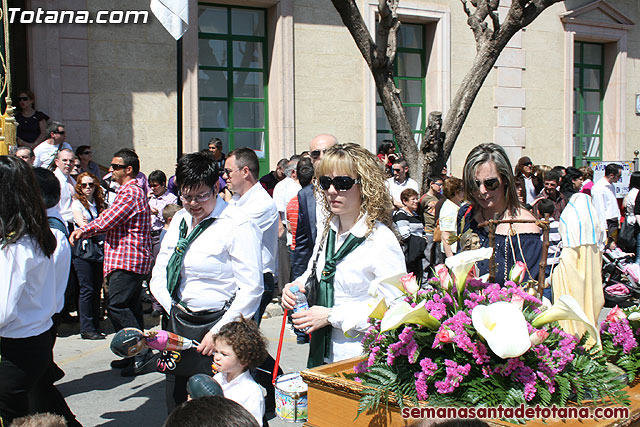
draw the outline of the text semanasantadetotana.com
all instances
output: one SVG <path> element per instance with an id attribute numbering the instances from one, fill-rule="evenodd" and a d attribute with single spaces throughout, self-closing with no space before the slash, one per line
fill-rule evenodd
<path id="1" fill-rule="evenodd" d="M 526 408 L 523 404 L 518 407 L 504 407 L 500 405 L 496 407 L 404 407 L 401 412 L 403 418 L 424 419 L 438 418 L 463 419 L 471 419 L 475 418 L 486 419 L 622 419 L 629 418 L 629 408 L 623 407 L 558 407 L 554 405 L 550 407 L 545 407 L 538 405 Z"/>
<path id="2" fill-rule="evenodd" d="M 34 24 L 125 24 L 133 23 L 134 24 L 140 23 L 147 24 L 149 12 L 144 10 L 136 11 L 124 11 L 114 10 L 108 11 L 104 10 L 95 12 L 95 14 L 85 10 L 45 10 L 41 8 L 34 10 L 23 10 L 20 8 L 8 8 L 9 23 Z"/>

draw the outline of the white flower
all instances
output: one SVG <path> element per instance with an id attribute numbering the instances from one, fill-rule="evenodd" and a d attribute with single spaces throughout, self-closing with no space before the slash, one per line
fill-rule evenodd
<path id="1" fill-rule="evenodd" d="M 410 273 L 405 275 L 400 278 L 400 282 L 402 283 L 403 288 L 406 293 L 412 295 L 416 293 L 419 289 L 415 275 L 412 273 Z"/>
<path id="2" fill-rule="evenodd" d="M 455 278 L 458 294 L 461 294 L 464 289 L 469 272 L 475 264 L 477 262 L 490 258 L 493 252 L 493 248 L 482 248 L 480 249 L 465 251 L 446 259 L 445 263 Z"/>
<path id="3" fill-rule="evenodd" d="M 521 261 L 517 261 L 512 267 L 509 273 L 509 279 L 519 285 L 524 279 L 527 267 L 525 263 Z"/>
<path id="4" fill-rule="evenodd" d="M 593 339 L 597 341 L 597 345 L 601 347 L 600 337 L 595 325 L 590 321 L 576 300 L 571 295 L 563 295 L 556 299 L 556 300 L 552 307 L 538 315 L 531 323 L 533 327 L 537 328 L 551 322 L 561 320 L 572 320 L 581 321 L 585 324 L 590 335 Z"/>
<path id="5" fill-rule="evenodd" d="M 633 312 L 629 314 L 628 319 L 630 321 L 635 321 L 640 320 L 640 312 Z"/>
<path id="6" fill-rule="evenodd" d="M 527 351 L 530 347 L 531 343 L 527 327 L 527 323 L 521 311 L 514 305 L 505 301 L 500 301 L 489 305 L 479 305 L 474 308 L 472 312 L 472 322 L 473 326 L 477 331 L 486 341 L 491 350 L 502 359 L 519 357 Z"/>
<path id="7" fill-rule="evenodd" d="M 427 327 L 432 330 L 437 331 L 440 326 L 440 322 L 430 314 L 428 312 L 425 308 L 426 301 L 424 301 L 412 308 L 410 304 L 404 301 L 402 301 L 394 305 L 387 311 L 382 319 L 381 326 L 381 332 L 383 332 L 397 328 L 402 325 L 408 323 L 421 325 Z"/>

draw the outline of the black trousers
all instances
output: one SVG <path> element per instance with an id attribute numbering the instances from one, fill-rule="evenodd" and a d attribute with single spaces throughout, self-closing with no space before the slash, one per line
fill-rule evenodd
<path id="1" fill-rule="evenodd" d="M 79 286 L 79 301 L 78 308 L 80 323 L 80 332 L 99 332 L 100 308 L 100 294 L 103 278 L 103 264 L 98 262 L 93 262 L 78 258 L 74 258 L 73 263 L 77 275 Z"/>
<path id="2" fill-rule="evenodd" d="M 109 294 L 109 299 L 108 310 L 111 321 L 116 332 L 126 327 L 131 327 L 143 329 L 144 325 L 143 315 L 140 297 L 144 275 L 124 270 L 115 270 L 109 274 L 108 278 Z"/>
<path id="3" fill-rule="evenodd" d="M 261 299 L 260 305 L 258 310 L 254 316 L 254 321 L 259 325 L 260 325 L 262 317 L 269 303 L 271 302 L 274 292 L 275 283 L 273 273 L 263 273 L 263 277 L 264 289 Z"/>

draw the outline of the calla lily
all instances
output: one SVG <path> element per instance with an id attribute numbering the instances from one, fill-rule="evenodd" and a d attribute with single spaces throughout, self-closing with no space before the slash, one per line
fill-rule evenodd
<path id="1" fill-rule="evenodd" d="M 378 283 L 372 282 L 368 291 L 369 295 L 374 298 L 384 297 L 388 305 L 392 305 L 394 301 L 404 296 L 404 288 L 400 279 L 408 274 L 405 272 L 400 273 L 382 280 Z"/>
<path id="2" fill-rule="evenodd" d="M 521 311 L 514 305 L 505 301 L 500 301 L 489 305 L 479 305 L 474 308 L 472 312 L 472 322 L 473 326 L 482 337 L 486 340 L 488 345 L 493 352 L 502 359 L 519 357 L 523 354 L 530 348 L 531 344 L 526 321 Z"/>
<path id="3" fill-rule="evenodd" d="M 526 271 L 526 264 L 521 261 L 517 261 L 512 267 L 509 273 L 509 279 L 517 284 L 521 284 L 524 279 Z"/>
<path id="4" fill-rule="evenodd" d="M 465 251 L 446 259 L 445 263 L 455 277 L 455 281 L 458 294 L 460 295 L 465 288 L 467 277 L 472 268 L 476 262 L 490 258 L 493 252 L 493 248 L 482 248 L 480 249 Z"/>
<path id="5" fill-rule="evenodd" d="M 636 321 L 640 320 L 640 312 L 634 312 L 629 314 L 628 319 L 630 321 Z"/>
<path id="6" fill-rule="evenodd" d="M 547 331 L 543 329 L 539 329 L 534 332 L 530 335 L 530 341 L 532 345 L 537 345 L 542 343 L 550 335 Z"/>
<path id="7" fill-rule="evenodd" d="M 626 317 L 625 313 L 616 305 L 615 307 L 610 310 L 606 317 L 606 321 L 609 322 L 616 322 L 620 320 L 625 319 Z"/>
<path id="8" fill-rule="evenodd" d="M 419 289 L 415 275 L 412 273 L 408 273 L 410 274 L 405 275 L 400 278 L 400 282 L 402 283 L 403 288 L 405 292 L 412 295 L 416 293 Z"/>
<path id="9" fill-rule="evenodd" d="M 437 264 L 434 268 L 436 274 L 439 279 L 441 288 L 445 290 L 445 291 L 449 291 L 453 285 L 453 281 L 449 273 L 449 271 L 445 264 Z"/>
<path id="10" fill-rule="evenodd" d="M 596 341 L 598 346 L 601 346 L 599 334 L 595 326 L 588 318 L 576 300 L 571 295 L 563 295 L 556 299 L 556 300 L 552 307 L 536 316 L 531 323 L 534 328 L 538 328 L 549 323 L 560 320 L 572 320 L 581 321 L 585 324 L 590 335 Z"/>
<path id="11" fill-rule="evenodd" d="M 408 323 L 421 325 L 427 327 L 432 330 L 436 331 L 440 328 L 440 323 L 436 318 L 429 314 L 425 307 L 426 301 L 424 301 L 412 308 L 411 305 L 404 301 L 401 301 L 392 306 L 385 314 L 381 323 L 381 332 L 385 332 L 389 330 L 395 329 L 404 324 Z"/>
<path id="12" fill-rule="evenodd" d="M 370 318 L 381 319 L 382 319 L 384 315 L 388 309 L 388 307 L 384 298 L 380 298 L 377 302 L 370 305 L 368 306 L 372 309 L 369 315 Z"/>

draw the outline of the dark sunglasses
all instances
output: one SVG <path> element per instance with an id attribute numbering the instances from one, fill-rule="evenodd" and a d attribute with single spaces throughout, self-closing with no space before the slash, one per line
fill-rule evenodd
<path id="1" fill-rule="evenodd" d="M 54 131 L 51 133 L 62 135 L 66 134 L 65 133 L 64 129 L 63 131 Z"/>
<path id="2" fill-rule="evenodd" d="M 527 163 L 523 163 L 522 166 L 532 166 L 532 162 L 525 162 Z"/>
<path id="3" fill-rule="evenodd" d="M 85 155 L 92 154 L 92 152 L 90 151 L 85 151 L 80 154 Z"/>
<path id="4" fill-rule="evenodd" d="M 93 188 L 95 185 L 95 183 L 81 183 L 81 187 L 86 188 Z"/>
<path id="5" fill-rule="evenodd" d="M 316 150 L 310 151 L 310 155 L 312 159 L 316 159 L 320 158 L 321 154 L 322 154 L 327 150 L 325 149 L 321 149 L 323 150 L 318 149 Z"/>
<path id="6" fill-rule="evenodd" d="M 127 166 L 123 164 L 117 164 L 111 163 L 110 166 L 113 170 L 118 170 L 126 168 Z"/>
<path id="7" fill-rule="evenodd" d="M 493 191 L 497 189 L 500 185 L 500 179 L 498 178 L 490 178 L 488 179 L 483 181 L 475 180 L 475 183 L 478 188 L 478 190 L 482 183 L 488 191 Z"/>
<path id="8" fill-rule="evenodd" d="M 18 100 L 21 101 L 27 101 L 31 99 L 28 97 L 18 97 Z"/>
<path id="9" fill-rule="evenodd" d="M 358 184 L 361 182 L 360 179 L 355 179 L 348 176 L 337 176 L 333 178 L 326 176 L 322 176 L 319 178 L 319 182 L 322 189 L 328 191 L 332 184 L 337 191 L 346 191 L 352 188 L 354 184 Z"/>

